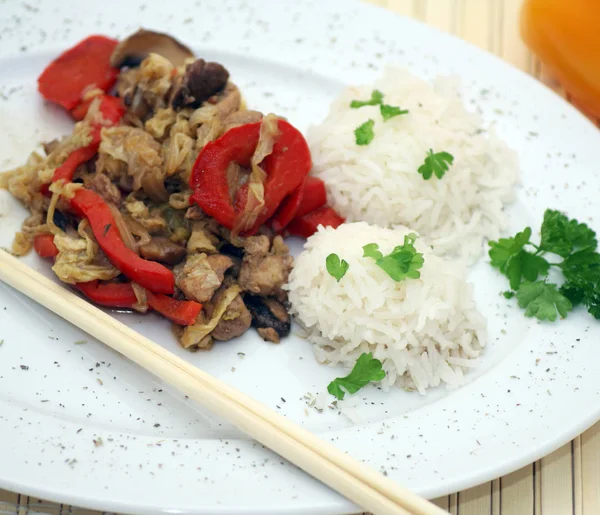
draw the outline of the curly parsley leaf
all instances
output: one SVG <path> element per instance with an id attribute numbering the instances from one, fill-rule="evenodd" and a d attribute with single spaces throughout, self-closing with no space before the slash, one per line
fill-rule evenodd
<path id="1" fill-rule="evenodd" d="M 554 253 L 564 258 L 569 256 L 570 253 L 578 249 L 589 248 L 596 249 L 597 245 L 596 233 L 585 224 L 579 223 L 576 219 L 571 220 L 559 211 L 549 209 L 545 211 L 544 218 L 541 229 L 541 241 L 540 248 L 545 251 Z"/>
<path id="2" fill-rule="evenodd" d="M 349 268 L 349 264 L 343 259 L 340 260 L 339 256 L 334 253 L 327 255 L 326 262 L 326 268 L 329 274 L 335 278 L 338 283 L 346 273 Z"/>
<path id="3" fill-rule="evenodd" d="M 567 281 L 561 286 L 560 291 L 563 295 L 569 299 L 574 306 L 582 304 L 587 307 L 589 312 L 596 318 L 600 318 L 600 254 L 596 252 L 591 248 L 586 248 L 572 254 L 563 261 L 560 266 Z"/>
<path id="4" fill-rule="evenodd" d="M 384 378 L 386 374 L 382 367 L 381 361 L 372 357 L 372 353 L 363 353 L 356 362 L 351 372 L 345 377 L 341 378 L 337 378 L 330 383 L 327 389 L 330 394 L 340 400 L 344 399 L 345 394 L 344 389 L 350 394 L 355 393 L 370 382 L 380 381 Z"/>
<path id="5" fill-rule="evenodd" d="M 513 291 L 507 290 L 509 291 L 505 291 L 501 294 L 507 299 L 512 299 L 514 296 L 515 298 L 516 293 Z"/>
<path id="6" fill-rule="evenodd" d="M 551 284 L 541 281 L 535 282 L 526 282 L 522 284 L 517 292 L 517 297 L 519 306 L 526 309 L 525 314 L 528 317 L 535 317 L 541 320 L 555 321 L 557 318 L 557 313 L 564 319 L 573 307 L 569 299 L 559 292 L 555 284 Z"/>
<path id="7" fill-rule="evenodd" d="M 362 146 L 367 145 L 373 140 L 374 136 L 374 130 L 373 130 L 375 122 L 370 118 L 367 122 L 365 122 L 355 129 L 354 133 L 355 135 L 356 144 Z"/>
<path id="8" fill-rule="evenodd" d="M 398 282 L 407 279 L 416 279 L 420 278 L 420 270 L 424 263 L 423 254 L 418 252 L 414 246 L 417 236 L 413 233 L 405 235 L 403 245 L 397 246 L 393 249 L 391 253 L 385 256 L 378 250 L 378 245 L 373 243 L 363 246 L 363 256 L 372 258 L 376 260 L 376 265 L 386 272 L 394 281 Z"/>
<path id="9" fill-rule="evenodd" d="M 380 112 L 384 121 L 384 122 L 394 117 L 401 115 L 407 114 L 410 112 L 407 110 L 402 110 L 400 107 L 382 104 L 380 106 Z"/>
<path id="10" fill-rule="evenodd" d="M 505 274 L 508 278 L 512 289 L 517 290 L 524 279 L 531 282 L 536 281 L 539 276 L 544 277 L 548 274 L 550 264 L 543 257 L 533 254 L 522 249 L 508 260 Z"/>
<path id="11" fill-rule="evenodd" d="M 434 173 L 438 179 L 442 178 L 453 162 L 454 158 L 450 153 L 444 151 L 442 152 L 434 153 L 432 149 L 430 149 L 424 161 L 424 164 L 418 168 L 418 173 L 422 175 L 423 179 L 427 180 L 431 178 Z"/>
<path id="12" fill-rule="evenodd" d="M 378 244 L 374 243 L 371 243 L 364 246 L 363 247 L 363 257 L 370 257 L 376 260 L 382 258 L 383 254 L 378 250 L 379 248 Z"/>
<path id="13" fill-rule="evenodd" d="M 384 96 L 382 92 L 378 90 L 373 90 L 371 94 L 371 98 L 367 101 L 363 101 L 355 100 L 351 101 L 350 106 L 352 108 L 359 108 L 365 106 L 372 106 L 381 104 Z"/>
<path id="14" fill-rule="evenodd" d="M 489 253 L 491 260 L 491 265 L 499 269 L 502 273 L 506 273 L 509 262 L 512 257 L 518 254 L 529 241 L 532 233 L 531 228 L 527 227 L 523 231 L 518 233 L 515 237 L 509 238 L 501 238 L 496 242 L 491 240 L 489 243 L 490 248 Z"/>

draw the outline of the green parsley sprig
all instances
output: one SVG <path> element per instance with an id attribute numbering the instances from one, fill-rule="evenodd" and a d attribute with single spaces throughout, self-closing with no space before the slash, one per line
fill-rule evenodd
<path id="1" fill-rule="evenodd" d="M 600 255 L 597 251 L 598 244 L 595 232 L 585 224 L 569 218 L 559 211 L 547 209 L 545 213 L 541 229 L 541 240 L 539 246 L 531 241 L 532 230 L 528 227 L 511 238 L 504 238 L 489 242 L 491 265 L 496 268 L 509 279 L 511 291 L 502 293 L 507 299 L 516 295 L 519 306 L 525 309 L 525 315 L 543 320 L 555 321 L 559 314 L 562 319 L 577 305 L 584 305 L 595 318 L 600 319 Z M 552 268 L 561 272 L 564 279 L 561 285 L 548 282 L 548 275 Z M 559 257 L 562 261 L 553 260 L 549 262 L 545 257 L 547 253 Z"/>
<path id="2" fill-rule="evenodd" d="M 370 382 L 380 381 L 387 375 L 383 369 L 381 361 L 372 357 L 372 353 L 363 353 L 356 362 L 352 370 L 346 377 L 338 378 L 329 383 L 327 390 L 332 395 L 340 400 L 344 399 L 346 391 L 351 394 L 355 393 Z"/>
<path id="3" fill-rule="evenodd" d="M 365 106 L 372 106 L 381 104 L 383 99 L 384 95 L 381 91 L 377 90 L 372 90 L 371 97 L 368 101 L 352 100 L 349 107 L 356 109 Z"/>
<path id="4" fill-rule="evenodd" d="M 349 264 L 343 259 L 340 260 L 339 255 L 332 253 L 327 256 L 326 261 L 326 268 L 329 274 L 335 278 L 338 283 L 346 273 L 349 268 Z"/>
<path id="5" fill-rule="evenodd" d="M 385 122 L 394 117 L 408 113 L 408 110 L 404 110 L 397 106 L 392 106 L 383 103 L 384 94 L 378 90 L 373 90 L 370 99 L 365 101 L 359 100 L 352 100 L 349 107 L 356 109 L 366 106 L 371 106 L 380 105 L 380 112 L 384 122 Z M 368 145 L 373 139 L 375 134 L 374 131 L 375 120 L 369 119 L 368 121 L 360 125 L 354 132 L 356 140 L 356 144 L 361 146 Z"/>
<path id="6" fill-rule="evenodd" d="M 368 145 L 373 139 L 375 134 L 373 129 L 375 124 L 374 120 L 370 119 L 366 122 L 365 122 L 355 129 L 354 133 L 355 135 L 356 144 L 360 146 Z"/>
<path id="7" fill-rule="evenodd" d="M 418 169 L 418 173 L 422 175 L 423 179 L 427 180 L 431 178 L 434 173 L 438 179 L 442 179 L 446 171 L 448 171 L 450 164 L 451 166 L 455 158 L 449 153 L 444 151 L 435 153 L 431 148 L 428 152 L 423 164 Z"/>
<path id="8" fill-rule="evenodd" d="M 378 244 L 372 243 L 363 246 L 363 257 L 369 257 L 376 260 L 376 265 L 383 269 L 393 280 L 398 282 L 408 278 L 411 279 L 416 279 L 420 278 L 420 270 L 424 263 L 423 254 L 418 252 L 414 246 L 417 236 L 413 232 L 404 237 L 404 245 L 396 246 L 391 253 L 385 256 L 380 252 Z"/>

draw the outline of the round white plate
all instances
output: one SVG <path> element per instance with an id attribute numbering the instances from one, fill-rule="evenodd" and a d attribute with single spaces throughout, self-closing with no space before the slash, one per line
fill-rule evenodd
<path id="1" fill-rule="evenodd" d="M 0 18 L 0 169 L 21 164 L 38 142 L 70 131 L 70 122 L 61 110 L 44 104 L 36 91 L 36 77 L 53 56 L 92 32 L 124 36 L 142 26 L 169 32 L 192 46 L 199 55 L 226 65 L 252 107 L 285 115 L 302 130 L 325 117 L 329 102 L 345 84 L 372 81 L 387 62 L 405 65 L 414 73 L 431 78 L 438 74 L 458 74 L 463 80 L 465 105 L 480 112 L 519 153 L 524 178 L 517 205 L 510 208 L 511 232 L 529 224 L 538 229 L 545 208 L 561 209 L 600 230 L 597 202 L 600 182 L 596 164 L 600 133 L 574 109 L 537 82 L 501 61 L 454 38 L 383 10 L 348 1 L 215 0 L 159 2 L 103 0 L 94 3 L 71 0 L 58 2 L 1 3 Z M 352 513 L 360 510 L 110 350 L 4 285 L 0 285 L 0 426 L 0 487 L 66 503 L 121 513 Z M 557 324 L 536 323 L 500 295 L 506 284 L 483 258 L 471 272 L 478 306 L 489 322 L 490 344 L 467 385 L 451 393 L 440 387 L 426 397 L 397 390 L 386 394 L 370 386 L 357 394 L 357 425 L 331 408 L 319 413 L 305 397 L 326 391 L 327 382 L 344 371 L 317 365 L 307 342 L 292 336 L 279 345 L 266 344 L 253 333 L 205 352 L 187 353 L 178 347 L 166 322 L 154 316 L 118 315 L 120 319 L 186 359 L 256 398 L 420 494 L 433 497 L 456 491 L 510 472 L 550 452 L 593 424 L 599 417 L 600 324 L 579 310 Z M 0 245 L 8 245 L 25 212 L 18 204 L 1 191 Z M 32 255 L 26 262 L 49 275 L 49 265 Z"/>

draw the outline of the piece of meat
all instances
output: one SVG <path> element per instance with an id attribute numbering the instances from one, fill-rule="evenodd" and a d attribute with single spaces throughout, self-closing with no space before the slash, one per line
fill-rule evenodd
<path id="1" fill-rule="evenodd" d="M 244 257 L 238 279 L 240 285 L 244 291 L 263 296 L 277 295 L 283 285 L 286 283 L 293 264 L 293 259 L 291 255 L 283 256 L 270 254 L 264 255 L 250 255 Z"/>
<path id="2" fill-rule="evenodd" d="M 176 281 L 177 286 L 184 292 L 186 298 L 195 300 L 201 303 L 208 302 L 213 296 L 215 292 L 221 285 L 223 281 L 225 272 L 234 264 L 229 257 L 219 254 L 208 256 L 204 253 L 192 255 L 188 257 L 181 271 L 177 274 Z"/>
<path id="3" fill-rule="evenodd" d="M 83 178 L 85 187 L 94 191 L 104 198 L 107 202 L 112 203 L 118 206 L 121 202 L 122 198 L 121 192 L 117 186 L 105 174 L 96 172 L 91 174 L 85 175 Z"/>
<path id="4" fill-rule="evenodd" d="M 290 331 L 291 327 L 290 317 L 284 305 L 272 298 L 268 298 L 252 295 L 245 295 L 244 300 L 247 307 L 252 315 L 252 325 L 257 328 L 260 335 L 266 340 L 278 343 L 280 338 L 288 335 Z M 277 336 L 277 340 L 273 336 L 273 331 Z"/>
<path id="5" fill-rule="evenodd" d="M 275 329 L 271 328 L 258 328 L 257 331 L 260 336 L 266 341 L 268 341 L 274 343 L 280 343 L 280 338 L 278 334 Z"/>
<path id="6" fill-rule="evenodd" d="M 243 242 L 243 247 L 247 255 L 265 255 L 269 252 L 270 244 L 269 238 L 265 235 L 260 235 L 258 236 L 253 236 L 246 238 Z"/>
<path id="7" fill-rule="evenodd" d="M 171 241 L 168 237 L 158 237 L 154 236 L 150 242 L 139 247 L 140 255 L 146 259 L 174 265 L 182 261 L 186 254 L 186 250 L 183 246 Z"/>
<path id="8" fill-rule="evenodd" d="M 210 334 L 216 341 L 226 341 L 241 335 L 251 327 L 252 317 L 245 304 L 241 296 L 238 294 L 227 308 L 218 324 Z M 215 298 L 215 305 L 218 301 L 218 298 Z M 218 297 L 218 293 L 214 297 Z"/>
<path id="9" fill-rule="evenodd" d="M 174 91 L 172 102 L 173 108 L 177 109 L 185 107 L 199 107 L 205 101 L 222 90 L 226 86 L 229 75 L 228 71 L 220 64 L 212 62 L 207 62 L 202 59 L 198 59 L 187 66 L 185 74 L 181 82 Z"/>

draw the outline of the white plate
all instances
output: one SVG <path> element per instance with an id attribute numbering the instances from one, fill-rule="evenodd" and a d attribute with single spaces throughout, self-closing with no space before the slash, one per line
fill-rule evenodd
<path id="1" fill-rule="evenodd" d="M 383 10 L 347 1 L 276 1 L 212 0 L 150 3 L 107 0 L 93 3 L 70 0 L 59 2 L 3 3 L 0 15 L 0 135 L 0 169 L 22 163 L 37 142 L 69 131 L 70 123 L 60 110 L 43 104 L 36 92 L 36 77 L 51 57 L 88 34 L 101 32 L 121 37 L 141 26 L 171 32 L 206 58 L 226 64 L 252 107 L 285 115 L 302 129 L 324 117 L 330 101 L 344 84 L 373 80 L 387 61 L 407 65 L 412 72 L 431 78 L 438 73 L 461 75 L 467 107 L 478 110 L 520 154 L 524 180 L 517 205 L 511 208 L 511 230 L 538 224 L 546 207 L 561 209 L 600 230 L 600 221 L 592 219 L 600 186 L 597 168 L 598 131 L 573 108 L 538 83 L 499 60 L 456 39 Z M 4 285 L 0 285 L 0 448 L 0 486 L 57 501 L 104 510 L 138 513 L 350 513 L 358 509 L 132 364 Z M 361 423 L 355 425 L 329 408 L 320 414 L 305 405 L 304 393 L 324 392 L 328 382 L 342 371 L 316 365 L 309 344 L 293 336 L 277 346 L 262 342 L 255 334 L 216 346 L 211 352 L 190 354 L 177 347 L 166 322 L 152 316 L 123 315 L 119 318 L 196 365 L 248 393 L 422 495 L 433 497 L 456 491 L 507 473 L 548 453 L 590 426 L 600 417 L 597 364 L 600 359 L 600 324 L 579 310 L 557 324 L 541 324 L 525 318 L 519 308 L 499 295 L 506 285 L 483 259 L 471 272 L 478 306 L 488 319 L 491 343 L 469 384 L 451 394 L 440 388 L 426 397 L 400 391 L 384 394 L 371 386 L 358 394 Z M 0 226 L 0 245 L 8 245 L 25 212 L 3 192 L 0 200 L 6 211 Z M 48 265 L 32 255 L 27 263 L 48 274 Z"/>

